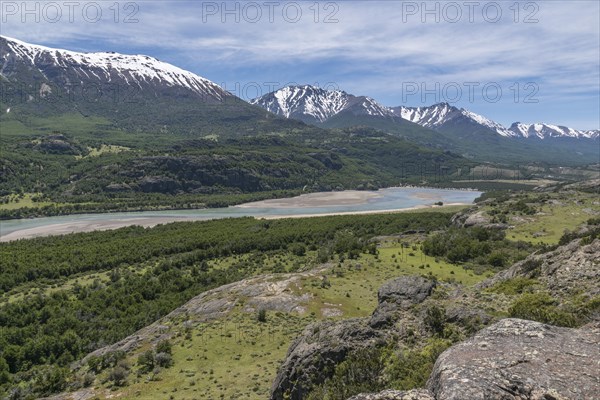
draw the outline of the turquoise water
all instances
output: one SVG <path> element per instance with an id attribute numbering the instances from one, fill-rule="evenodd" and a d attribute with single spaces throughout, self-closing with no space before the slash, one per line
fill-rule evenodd
<path id="1" fill-rule="evenodd" d="M 0 221 L 0 236 L 22 230 L 58 224 L 75 223 L 79 224 L 88 222 L 93 223 L 121 221 L 125 220 L 131 225 L 135 224 L 136 219 L 163 218 L 202 220 L 249 216 L 258 217 L 294 216 L 388 210 L 399 210 L 424 205 L 430 205 L 439 201 L 446 203 L 470 203 L 482 193 L 475 191 L 455 190 L 420 188 L 388 188 L 377 191 L 378 196 L 367 200 L 363 204 L 343 205 L 331 205 L 315 207 L 237 207 L 191 210 L 179 210 L 84 214 L 27 219 Z"/>

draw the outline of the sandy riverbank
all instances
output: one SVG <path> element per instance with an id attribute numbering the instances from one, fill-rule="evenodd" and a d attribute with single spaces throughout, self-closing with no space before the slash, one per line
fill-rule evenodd
<path id="1" fill-rule="evenodd" d="M 21 239 L 29 239 L 37 237 L 68 234 L 71 233 L 88 232 L 100 230 L 110 230 L 135 225 L 146 227 L 150 227 L 171 222 L 200 220 L 202 218 L 184 217 L 151 217 L 147 218 L 136 218 L 120 219 L 101 221 L 83 221 L 53 224 L 31 228 L 22 229 L 0 236 L 0 242 L 6 242 Z"/>
<path id="2" fill-rule="evenodd" d="M 471 204 L 467 203 L 448 203 L 441 206 L 435 205 L 421 205 L 417 206 L 398 209 L 378 210 L 357 211 L 341 212 L 328 213 L 310 214 L 299 214 L 283 215 L 260 217 L 263 219 L 271 219 L 294 218 L 306 218 L 327 216 L 344 215 L 356 215 L 379 214 L 399 213 L 403 212 L 436 208 L 441 208 L 453 206 L 467 206 Z"/>
<path id="3" fill-rule="evenodd" d="M 290 198 L 274 199 L 265 200 L 241 204 L 233 207 L 242 208 L 310 208 L 315 207 L 338 206 L 361 205 L 366 203 L 372 199 L 383 197 L 382 193 L 378 191 L 362 191 L 348 190 L 337 192 L 329 192 L 309 193 Z"/>

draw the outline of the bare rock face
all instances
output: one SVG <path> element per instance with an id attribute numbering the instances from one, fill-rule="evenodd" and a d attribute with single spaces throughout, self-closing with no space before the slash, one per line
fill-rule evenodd
<path id="1" fill-rule="evenodd" d="M 538 255 L 532 255 L 508 269 L 499 273 L 494 277 L 482 283 L 479 287 L 489 287 L 499 282 L 517 277 L 535 278 L 547 284 L 549 290 L 554 294 L 560 295 L 575 291 L 584 291 L 592 296 L 600 293 L 600 267 L 600 239 L 596 239 L 592 243 L 581 246 L 581 240 L 575 240 L 550 252 Z"/>
<path id="2" fill-rule="evenodd" d="M 585 400 L 600 399 L 600 369 L 598 363 L 600 352 L 600 325 L 589 325 L 579 329 L 562 328 L 519 319 L 505 319 L 481 331 L 469 340 L 451 347 L 439 357 L 427 385 L 436 400 L 488 400 L 492 399 L 507 400 L 521 400 L 578 399 Z"/>
<path id="3" fill-rule="evenodd" d="M 400 308 L 407 308 L 414 304 L 417 304 L 425 300 L 431 293 L 435 286 L 435 281 L 418 276 L 403 276 L 390 281 L 381 286 L 378 292 L 378 301 L 380 304 L 385 302 L 397 304 Z"/>
<path id="4" fill-rule="evenodd" d="M 485 211 L 480 210 L 477 206 L 460 212 L 454 215 L 451 220 L 452 224 L 459 227 L 469 227 L 476 226 L 488 229 L 498 229 L 502 230 L 507 229 L 509 225 L 502 223 L 492 223 L 492 217 L 488 215 Z"/>
<path id="5" fill-rule="evenodd" d="M 360 394 L 352 397 L 348 400 L 435 400 L 432 394 L 428 390 L 422 389 L 417 390 L 403 391 L 390 390 L 386 390 L 379 393 L 369 394 Z"/>
<path id="6" fill-rule="evenodd" d="M 270 399 L 275 400 L 289 399 L 294 400 L 302 400 L 310 391 L 312 387 L 323 382 L 328 377 L 325 371 L 332 370 L 334 366 L 344 361 L 349 353 L 354 350 L 383 344 L 385 337 L 385 333 L 372 329 L 363 318 L 332 322 L 328 321 L 309 325 L 290 347 L 285 360 L 273 384 Z"/>
<path id="7" fill-rule="evenodd" d="M 436 285 L 435 281 L 418 276 L 404 276 L 385 283 L 378 291 L 378 306 L 374 312 L 369 323 L 372 328 L 379 328 L 391 325 L 395 320 L 399 311 L 407 309 L 413 305 L 423 302 L 432 292 Z"/>
<path id="8" fill-rule="evenodd" d="M 434 281 L 418 276 L 405 276 L 387 282 L 378 291 L 378 306 L 372 317 L 333 322 L 329 321 L 313 324 L 307 327 L 289 348 L 286 358 L 272 386 L 271 400 L 289 399 L 294 400 L 302 400 L 313 387 L 325 381 L 337 365 L 345 360 L 350 353 L 359 349 L 381 345 L 388 339 L 391 332 L 390 328 L 400 312 L 424 301 L 432 292 L 436 285 Z"/>

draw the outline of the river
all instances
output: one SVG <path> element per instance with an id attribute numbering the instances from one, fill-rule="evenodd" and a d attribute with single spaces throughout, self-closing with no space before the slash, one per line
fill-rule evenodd
<path id="1" fill-rule="evenodd" d="M 377 191 L 350 191 L 311 193 L 291 198 L 260 201 L 224 208 L 189 210 L 178 210 L 85 214 L 0 221 L 0 241 L 5 241 L 42 236 L 118 228 L 133 225 L 149 226 L 178 221 L 191 221 L 250 216 L 260 218 L 275 218 L 370 213 L 398 211 L 419 208 L 430 207 L 441 201 L 446 205 L 471 203 L 482 193 L 477 191 L 438 189 L 410 187 L 383 188 Z"/>

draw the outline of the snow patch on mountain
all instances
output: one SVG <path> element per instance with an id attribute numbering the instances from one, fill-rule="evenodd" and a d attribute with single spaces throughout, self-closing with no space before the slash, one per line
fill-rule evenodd
<path id="1" fill-rule="evenodd" d="M 568 138 L 577 138 L 596 139 L 600 138 L 600 130 L 588 130 L 586 131 L 573 129 L 568 127 L 542 123 L 526 124 L 516 122 L 511 125 L 510 130 L 520 137 L 529 138 L 539 138 L 539 139 L 563 137 Z"/>
<path id="2" fill-rule="evenodd" d="M 339 90 L 327 90 L 308 85 L 288 86 L 250 101 L 251 104 L 258 105 L 275 114 L 291 118 L 303 116 L 309 116 L 322 123 L 341 112 L 349 109 L 358 114 L 364 114 L 374 116 L 392 116 L 393 112 L 388 108 L 381 105 L 371 98 L 360 96 L 355 96 Z"/>
<path id="3" fill-rule="evenodd" d="M 22 41 L 4 36 L 0 36 L 1 59 L 3 64 L 13 55 L 38 69 L 44 75 L 44 70 L 49 64 L 63 68 L 68 68 L 77 71 L 82 77 L 94 79 L 91 75 L 100 80 L 111 81 L 114 73 L 128 84 L 141 86 L 145 84 L 164 84 L 171 87 L 182 87 L 201 95 L 209 94 L 219 99 L 229 94 L 217 85 L 209 80 L 175 66 L 145 55 L 126 55 L 113 52 L 82 53 L 61 49 L 57 49 L 26 43 Z"/>
<path id="4" fill-rule="evenodd" d="M 423 107 L 406 107 L 402 106 L 393 108 L 394 112 L 399 116 L 405 119 L 423 126 L 434 129 L 439 127 L 453 120 L 460 118 L 465 118 L 475 123 L 490 129 L 503 136 L 512 138 L 515 134 L 500 124 L 495 122 L 480 115 L 465 109 L 452 106 L 447 103 L 439 103 L 431 106 Z"/>

